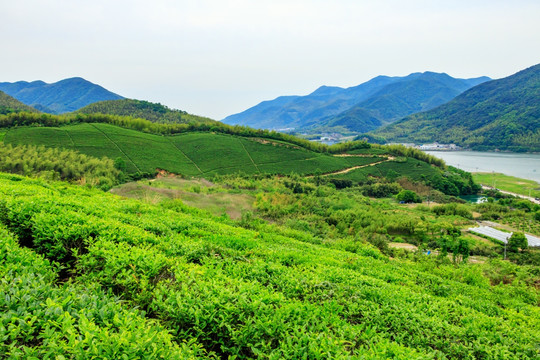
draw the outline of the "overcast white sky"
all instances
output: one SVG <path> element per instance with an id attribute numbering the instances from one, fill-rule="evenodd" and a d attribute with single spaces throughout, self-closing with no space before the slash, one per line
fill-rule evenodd
<path id="1" fill-rule="evenodd" d="M 540 62 L 540 0 L 444 0 L 374 0 L 370 1 L 354 0 L 220 0 L 131 0 L 0 0 L 1 32 L 0 81 L 43 80 L 50 83 L 69 77 L 81 76 L 125 97 L 147 100 L 217 119 L 242 111 L 262 101 L 282 95 L 307 94 L 324 84 L 345 87 L 359 84 L 377 75 L 403 76 L 413 72 L 431 70 L 462 78 L 486 75 L 495 78 L 501 78 Z"/>

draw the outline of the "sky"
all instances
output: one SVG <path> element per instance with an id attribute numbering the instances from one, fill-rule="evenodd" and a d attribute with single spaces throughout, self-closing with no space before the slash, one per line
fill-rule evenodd
<path id="1" fill-rule="evenodd" d="M 540 0 L 466 0 L 443 1 L 435 0 L 332 0 L 220 0 L 144 0 L 87 0 L 0 0 L 1 32 L 0 82 L 43 80 L 50 83 L 77 75 L 125 97 L 151 101 L 219 120 L 267 100 L 283 95 L 306 95 L 322 85 L 348 87 L 360 84 L 378 75 L 403 76 L 413 72 L 434 71 L 461 78 L 484 76 L 502 78 L 540 62 Z"/>

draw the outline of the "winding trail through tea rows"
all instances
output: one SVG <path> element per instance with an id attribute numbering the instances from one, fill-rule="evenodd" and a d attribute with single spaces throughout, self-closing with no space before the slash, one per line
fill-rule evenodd
<path id="1" fill-rule="evenodd" d="M 321 176 L 339 175 L 342 174 L 348 173 L 354 170 L 371 166 L 373 166 L 386 162 L 395 160 L 395 157 L 388 156 L 386 159 L 376 162 L 363 165 L 354 166 L 352 167 L 336 171 L 323 174 Z M 357 155 L 343 154 L 341 155 L 334 155 L 337 157 L 345 157 L 352 156 L 365 157 L 367 156 L 361 155 Z"/>

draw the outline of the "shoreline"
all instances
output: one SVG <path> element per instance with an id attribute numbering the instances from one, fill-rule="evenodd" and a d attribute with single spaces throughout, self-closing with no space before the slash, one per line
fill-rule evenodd
<path id="1" fill-rule="evenodd" d="M 536 204 L 540 204 L 540 200 L 536 200 L 536 198 L 507 191 L 492 187 L 484 185 L 481 185 L 482 189 L 487 190 L 494 190 L 504 194 L 512 195 L 520 198 L 528 200 Z"/>
<path id="2" fill-rule="evenodd" d="M 540 184 L 540 154 L 528 153 L 498 152 L 482 152 L 469 150 L 465 151 L 440 151 L 422 151 L 426 154 L 442 159 L 446 164 L 471 173 L 501 173 L 510 176 L 530 180 Z"/>

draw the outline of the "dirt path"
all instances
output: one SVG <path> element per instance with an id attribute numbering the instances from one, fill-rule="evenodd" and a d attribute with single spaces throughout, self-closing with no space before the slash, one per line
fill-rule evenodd
<path id="1" fill-rule="evenodd" d="M 348 173 L 354 170 L 371 166 L 373 166 L 389 161 L 396 159 L 393 157 L 388 157 L 387 159 L 372 163 L 363 165 L 360 165 L 333 172 L 326 173 L 321 175 L 322 176 L 338 175 Z"/>
<path id="2" fill-rule="evenodd" d="M 380 156 L 369 154 L 335 154 L 334 157 L 382 157 Z"/>
<path id="3" fill-rule="evenodd" d="M 201 174 L 203 174 L 203 172 L 199 167 L 191 158 L 187 156 L 188 155 L 169 138 L 171 137 L 166 137 L 171 144 L 189 161 L 194 165 Z"/>
<path id="4" fill-rule="evenodd" d="M 247 155 L 257 171 L 258 172 L 260 173 L 260 170 L 257 165 L 254 161 L 250 154 L 247 150 L 245 146 L 241 140 L 237 138 L 238 141 L 241 145 Z"/>
<path id="5" fill-rule="evenodd" d="M 411 251 L 415 251 L 419 248 L 418 247 L 412 244 L 406 243 L 402 243 L 390 242 L 388 245 L 389 247 L 394 248 L 398 248 L 405 249 Z"/>
<path id="6" fill-rule="evenodd" d="M 72 146 L 76 146 L 75 142 L 74 142 L 72 137 L 69 131 L 68 131 L 64 129 L 65 132 L 69 138 L 72 144 Z"/>

